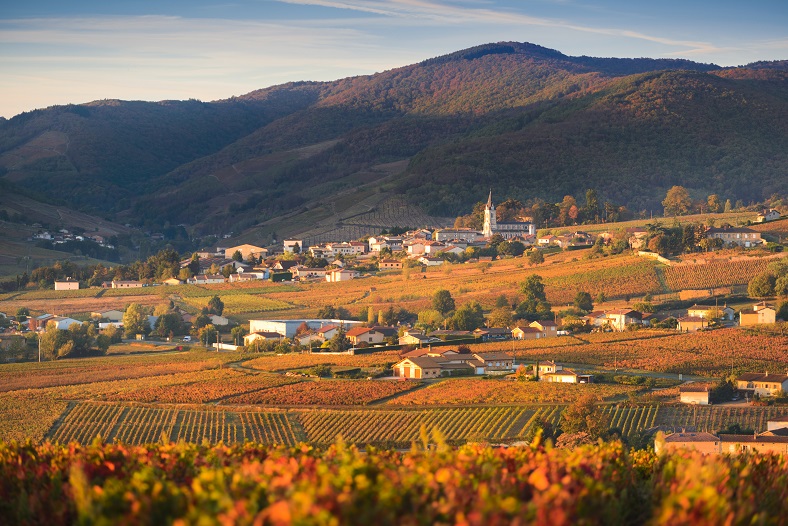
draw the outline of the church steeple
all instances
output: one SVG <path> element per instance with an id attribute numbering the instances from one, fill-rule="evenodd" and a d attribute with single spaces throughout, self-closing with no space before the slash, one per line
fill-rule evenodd
<path id="1" fill-rule="evenodd" d="M 491 237 L 497 228 L 496 213 L 495 209 L 492 204 L 491 191 L 488 197 L 488 201 L 484 213 L 483 236 L 487 238 Z"/>

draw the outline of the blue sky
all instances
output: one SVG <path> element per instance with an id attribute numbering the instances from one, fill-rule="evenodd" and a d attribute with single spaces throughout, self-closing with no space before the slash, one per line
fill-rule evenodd
<path id="1" fill-rule="evenodd" d="M 676 58 L 734 66 L 760 60 L 788 59 L 788 3 L 784 0 L 717 1 L 529 0 L 303 0 L 65 1 L 27 0 L 0 7 L 0 115 L 7 117 L 56 104 L 79 103 L 100 99 L 153 100 L 194 98 L 207 101 L 230 97 L 268 86 L 296 80 L 329 80 L 378 72 L 483 43 L 503 41 L 527 41 L 555 49 L 569 55 Z"/>

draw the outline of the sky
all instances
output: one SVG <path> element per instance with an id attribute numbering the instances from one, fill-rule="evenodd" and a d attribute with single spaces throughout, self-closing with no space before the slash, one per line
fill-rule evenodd
<path id="1" fill-rule="evenodd" d="M 372 74 L 485 43 L 505 41 L 531 42 L 575 56 L 681 58 L 727 66 L 743 65 L 754 61 L 788 59 L 788 0 L 663 0 L 646 2 L 638 0 L 162 0 L 25 0 L 0 6 L 0 116 L 9 118 L 22 112 L 58 104 L 81 103 L 102 99 L 155 100 L 181 99 L 218 100 L 289 81 L 308 80 L 323 81 Z"/>

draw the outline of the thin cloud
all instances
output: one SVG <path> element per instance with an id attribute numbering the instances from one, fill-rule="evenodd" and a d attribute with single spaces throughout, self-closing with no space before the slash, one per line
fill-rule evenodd
<path id="1" fill-rule="evenodd" d="M 496 10 L 487 8 L 467 7 L 424 0 L 273 0 L 282 3 L 302 5 L 311 5 L 383 15 L 389 17 L 424 19 L 448 24 L 479 23 L 552 27 L 581 32 L 635 39 L 683 48 L 675 53 L 690 53 L 697 54 L 718 52 L 724 49 L 707 42 L 674 39 L 646 34 L 641 32 L 624 29 L 594 27 L 575 24 L 562 20 L 536 17 L 508 10 Z"/>

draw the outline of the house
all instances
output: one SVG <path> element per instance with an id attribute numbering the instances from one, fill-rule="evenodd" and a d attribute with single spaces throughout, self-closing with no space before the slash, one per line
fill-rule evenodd
<path id="1" fill-rule="evenodd" d="M 731 321 L 735 318 L 735 310 L 727 306 L 727 304 L 720 308 L 713 306 L 702 306 L 696 304 L 689 308 L 688 307 L 687 316 L 704 318 L 708 320 L 712 317 L 720 317 L 724 320 Z"/>
<path id="2" fill-rule="evenodd" d="M 226 326 L 230 324 L 230 320 L 227 318 L 223 316 L 217 315 L 210 315 L 209 317 L 211 321 L 211 323 L 215 326 Z"/>
<path id="3" fill-rule="evenodd" d="M 625 309 L 619 309 L 608 311 L 606 313 L 606 322 L 614 329 L 620 331 L 626 330 L 627 326 L 633 324 L 641 324 L 642 320 L 642 315 L 640 312 L 630 309 L 623 308 Z"/>
<path id="4" fill-rule="evenodd" d="M 549 361 L 545 362 L 539 362 L 533 367 L 534 375 L 540 377 L 545 374 L 555 373 L 562 370 L 563 366 L 553 361 Z"/>
<path id="5" fill-rule="evenodd" d="M 313 279 L 317 279 L 324 280 L 327 272 L 325 268 L 313 268 L 298 266 L 291 268 L 292 275 L 293 274 L 293 279 L 298 278 L 298 280 Z"/>
<path id="6" fill-rule="evenodd" d="M 519 326 L 512 329 L 511 333 L 513 339 L 520 340 L 525 340 L 538 339 L 543 337 L 543 332 L 539 329 L 534 327 L 524 326 Z"/>
<path id="7" fill-rule="evenodd" d="M 446 247 L 444 243 L 437 241 L 424 241 L 424 254 L 430 254 L 434 255 L 442 252 Z"/>
<path id="8" fill-rule="evenodd" d="M 464 254 L 465 250 L 457 246 L 453 245 L 448 245 L 434 253 L 439 256 L 443 256 L 447 254 L 459 255 Z"/>
<path id="9" fill-rule="evenodd" d="M 393 259 L 381 259 L 378 264 L 380 270 L 397 270 L 402 269 L 403 265 L 401 261 Z"/>
<path id="10" fill-rule="evenodd" d="M 183 281 L 176 278 L 170 278 L 162 281 L 163 285 L 173 286 L 180 285 L 184 283 Z"/>
<path id="11" fill-rule="evenodd" d="M 642 227 L 632 227 L 626 229 L 626 233 L 629 245 L 632 250 L 638 250 L 644 248 L 646 243 L 646 239 L 648 236 L 648 230 Z"/>
<path id="12" fill-rule="evenodd" d="M 309 331 L 296 336 L 293 340 L 298 344 L 304 346 L 309 346 L 311 347 L 313 343 L 321 344 L 325 341 L 322 336 L 315 331 Z"/>
<path id="13" fill-rule="evenodd" d="M 710 401 L 710 387 L 707 385 L 701 385 L 690 383 L 691 384 L 686 384 L 679 387 L 679 398 L 682 403 L 694 405 L 709 405 Z"/>
<path id="14" fill-rule="evenodd" d="M 538 321 L 534 321 L 528 325 L 529 327 L 537 329 L 541 331 L 543 335 L 542 337 L 552 337 L 557 336 L 558 328 L 557 324 L 551 320 L 540 320 Z"/>
<path id="15" fill-rule="evenodd" d="M 441 359 L 425 356 L 413 357 L 405 358 L 394 364 L 392 367 L 395 377 L 416 379 L 427 378 L 436 378 L 442 376 Z"/>
<path id="16" fill-rule="evenodd" d="M 708 327 L 708 322 L 705 318 L 697 316 L 686 316 L 677 319 L 678 324 L 676 329 L 680 332 L 695 332 L 704 328 Z"/>
<path id="17" fill-rule="evenodd" d="M 761 233 L 749 228 L 725 226 L 721 228 L 711 228 L 706 231 L 706 237 L 713 239 L 721 239 L 726 246 L 735 245 L 748 248 L 760 245 L 765 242 L 761 238 Z"/>
<path id="18" fill-rule="evenodd" d="M 777 210 L 773 209 L 768 209 L 770 210 L 765 210 L 760 214 L 756 217 L 756 222 L 760 222 L 762 223 L 776 220 L 781 218 L 781 214 Z"/>
<path id="19" fill-rule="evenodd" d="M 81 325 L 82 322 L 68 317 L 52 316 L 46 320 L 45 326 L 49 326 L 51 324 L 55 324 L 56 328 L 60 330 L 68 330 L 71 325 L 74 324 Z"/>
<path id="20" fill-rule="evenodd" d="M 595 327 L 599 327 L 605 325 L 607 321 L 606 313 L 603 311 L 593 311 L 583 317 L 587 325 Z"/>
<path id="21" fill-rule="evenodd" d="M 762 302 L 762 303 L 754 305 L 750 308 L 741 310 L 739 314 L 740 319 L 739 324 L 741 326 L 750 326 L 764 324 L 775 323 L 776 319 L 776 310 L 772 307 Z"/>
<path id="22" fill-rule="evenodd" d="M 216 275 L 197 275 L 187 280 L 187 283 L 197 285 L 224 283 L 225 279 L 223 275 L 218 274 Z"/>
<path id="23" fill-rule="evenodd" d="M 439 338 L 444 341 L 455 339 L 463 339 L 475 337 L 471 331 L 449 330 L 436 330 L 429 333 L 428 336 Z"/>
<path id="24" fill-rule="evenodd" d="M 265 258 L 268 254 L 268 250 L 265 248 L 249 244 L 244 244 L 224 249 L 224 258 L 231 259 L 236 252 L 240 252 L 243 260 L 249 260 L 252 256 L 255 258 Z"/>
<path id="25" fill-rule="evenodd" d="M 115 289 L 136 288 L 140 288 L 145 285 L 140 281 L 132 280 L 113 280 L 111 283 L 111 288 Z"/>
<path id="26" fill-rule="evenodd" d="M 262 331 L 260 332 L 255 332 L 248 334 L 244 336 L 244 345 L 249 345 L 255 342 L 262 341 L 269 341 L 273 340 L 277 341 L 282 339 L 284 337 L 280 334 L 275 332 Z"/>
<path id="27" fill-rule="evenodd" d="M 769 418 L 771 419 L 767 423 L 767 431 L 774 431 L 778 429 L 788 429 L 788 414 L 783 416 Z"/>
<path id="28" fill-rule="evenodd" d="M 765 372 L 766 373 L 743 373 L 736 379 L 737 389 L 761 396 L 774 396 L 788 391 L 788 375 Z"/>
<path id="29" fill-rule="evenodd" d="M 768 431 L 754 435 L 741 435 L 719 434 L 720 448 L 719 453 L 727 453 L 731 454 L 755 452 L 763 454 L 771 453 L 784 455 L 788 454 L 788 435 L 780 430 Z"/>
<path id="30" fill-rule="evenodd" d="M 514 371 L 514 356 L 511 354 L 503 352 L 488 352 L 484 353 L 474 353 L 473 356 L 478 360 L 485 363 L 485 372 L 491 374 L 510 373 Z"/>
<path id="31" fill-rule="evenodd" d="M 333 325 L 327 325 L 316 330 L 316 335 L 324 341 L 330 340 L 332 338 L 338 333 L 340 326 L 331 324 Z"/>
<path id="32" fill-rule="evenodd" d="M 473 336 L 482 340 L 482 341 L 495 340 L 502 340 L 507 339 L 511 337 L 511 331 L 507 328 L 478 328 L 473 331 Z"/>
<path id="33" fill-rule="evenodd" d="M 663 441 L 655 441 L 655 453 L 672 453 L 678 450 L 694 450 L 708 454 L 715 454 L 719 452 L 720 446 L 720 438 L 709 433 L 703 432 L 683 432 L 679 433 L 673 433 L 666 436 Z"/>
<path id="34" fill-rule="evenodd" d="M 424 265 L 429 267 L 432 266 L 438 266 L 443 265 L 445 261 L 441 258 L 425 256 L 419 257 L 418 261 Z"/>
<path id="35" fill-rule="evenodd" d="M 410 239 L 403 242 L 403 248 L 411 255 L 421 255 L 425 253 L 425 249 L 427 242 L 426 240 L 418 239 Z"/>
<path id="36" fill-rule="evenodd" d="M 432 343 L 438 343 L 442 341 L 438 338 L 427 336 L 423 334 L 417 333 L 407 333 L 407 331 L 404 335 L 398 338 L 398 345 L 414 345 L 421 346 L 428 345 Z"/>
<path id="37" fill-rule="evenodd" d="M 544 374 L 539 376 L 540 381 L 555 383 L 571 383 L 576 384 L 587 383 L 591 383 L 593 375 L 583 374 L 579 374 L 570 369 L 562 368 L 555 372 Z"/>
<path id="38" fill-rule="evenodd" d="M 356 327 L 347 331 L 346 335 L 353 345 L 357 346 L 362 343 L 370 345 L 383 343 L 384 339 L 384 335 L 373 328 L 363 327 Z"/>
<path id="39" fill-rule="evenodd" d="M 289 271 L 293 267 L 297 266 L 298 262 L 294 260 L 277 260 L 271 268 L 277 271 Z"/>
<path id="40" fill-rule="evenodd" d="M 96 319 L 106 319 L 112 322 L 118 322 L 122 321 L 124 313 L 121 311 L 112 309 L 114 310 L 101 311 L 99 312 L 91 312 L 90 317 Z"/>
<path id="41" fill-rule="evenodd" d="M 777 429 L 755 434 L 742 435 L 730 434 L 722 434 L 718 436 L 702 432 L 684 432 L 667 435 L 662 442 L 655 441 L 655 453 L 670 452 L 685 449 L 695 450 L 707 454 L 733 454 L 755 452 L 762 453 L 788 454 L 788 433 L 783 430 Z"/>
<path id="42" fill-rule="evenodd" d="M 332 269 L 334 270 L 327 271 L 325 275 L 326 282 L 334 282 L 347 281 L 353 279 L 358 278 L 359 272 L 354 270 L 348 269 Z"/>
<path id="43" fill-rule="evenodd" d="M 433 238 L 434 240 L 444 242 L 456 240 L 467 242 L 475 242 L 480 240 L 484 237 L 481 232 L 468 228 L 460 228 L 458 229 L 439 229 L 435 231 Z"/>
<path id="44" fill-rule="evenodd" d="M 56 280 L 54 283 L 54 290 L 58 291 L 59 290 L 78 290 L 80 287 L 79 281 L 75 280 L 71 278 L 67 278 L 64 280 Z"/>
<path id="45" fill-rule="evenodd" d="M 302 239 L 285 239 L 283 242 L 283 251 L 286 253 L 300 253 L 304 252 L 307 248 L 304 243 Z"/>
<path id="46" fill-rule="evenodd" d="M 371 328 L 383 335 L 384 339 L 393 338 L 398 338 L 398 327 L 392 326 L 372 326 Z"/>
<path id="47" fill-rule="evenodd" d="M 269 278 L 269 271 L 265 269 L 258 270 L 256 269 L 249 271 L 243 269 L 239 269 L 237 273 L 231 273 L 228 278 L 230 283 L 240 282 L 244 282 L 260 280 L 265 280 Z"/>
<path id="48" fill-rule="evenodd" d="M 557 237 L 551 234 L 547 235 L 541 236 L 537 238 L 537 245 L 541 247 L 546 247 L 551 245 L 555 243 L 556 238 Z"/>

